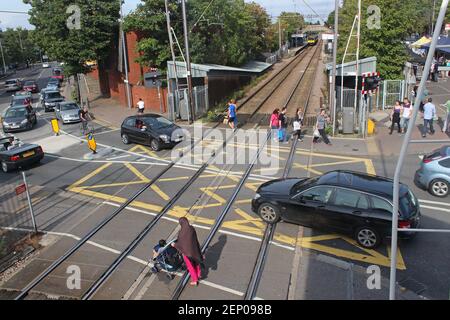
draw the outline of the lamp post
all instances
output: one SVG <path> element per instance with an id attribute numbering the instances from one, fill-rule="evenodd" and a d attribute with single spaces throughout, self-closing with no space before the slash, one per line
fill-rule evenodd
<path id="1" fill-rule="evenodd" d="M 125 69 L 124 71 L 125 75 L 125 79 L 124 81 L 126 89 L 128 110 L 129 109 L 131 109 L 131 93 L 128 74 L 128 58 L 126 49 L 125 34 L 125 33 L 123 29 L 123 15 L 122 6 L 124 2 L 124 1 L 120 0 L 120 24 L 121 36 L 122 40 L 121 42 L 123 53 L 124 65 Z"/>
<path id="2" fill-rule="evenodd" d="M 191 64 L 189 46 L 189 32 L 187 24 L 186 5 L 186 1 L 182 0 L 182 6 L 183 24 L 185 44 L 186 58 L 186 66 L 187 74 L 188 88 L 189 102 L 188 100 L 189 109 L 191 114 L 191 118 L 189 122 L 192 123 L 195 121 L 195 115 L 193 107 L 192 81 Z"/>

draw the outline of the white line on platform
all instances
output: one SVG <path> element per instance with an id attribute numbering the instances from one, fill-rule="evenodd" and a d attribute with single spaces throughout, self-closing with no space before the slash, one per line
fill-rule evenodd
<path id="1" fill-rule="evenodd" d="M 210 287 L 218 289 L 238 296 L 243 296 L 244 294 L 243 292 L 232 289 L 206 280 L 202 280 L 201 283 Z M 112 248 L 108 247 L 92 241 L 87 241 L 87 243 L 100 249 L 119 255 L 121 252 Z M 75 235 L 67 233 L 48 231 L 40 231 L 47 234 L 61 236 L 71 238 L 77 241 L 79 241 L 81 238 Z M 128 255 L 127 258 L 133 261 L 146 266 L 153 264 L 141 259 L 134 256 Z M 28 232 L 33 230 L 30 229 L 18 228 L 5 227 L 1 227 L 1 229 L 10 230 L 24 231 Z M 180 272 L 175 273 L 179 276 L 183 276 Z M 260 298 L 256 298 L 259 300 L 264 300 Z"/>

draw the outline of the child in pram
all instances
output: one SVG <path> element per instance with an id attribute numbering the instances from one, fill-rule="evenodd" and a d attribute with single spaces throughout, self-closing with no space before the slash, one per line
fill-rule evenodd
<path id="1" fill-rule="evenodd" d="M 182 268 L 183 260 L 181 256 L 177 250 L 172 246 L 173 241 L 168 243 L 163 239 L 158 242 L 158 243 L 153 249 L 153 261 L 155 262 L 153 268 L 151 269 L 153 273 L 158 273 L 161 269 L 168 272 L 167 276 L 171 279 L 175 278 L 174 277 L 173 273 Z"/>

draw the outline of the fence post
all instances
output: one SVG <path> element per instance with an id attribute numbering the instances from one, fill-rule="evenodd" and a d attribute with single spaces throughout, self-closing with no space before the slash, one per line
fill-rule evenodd
<path id="1" fill-rule="evenodd" d="M 22 171 L 22 173 L 23 181 L 25 185 L 27 198 L 31 216 L 34 232 L 37 233 L 38 231 L 33 209 L 32 203 L 29 191 L 29 188 L 27 183 L 26 176 L 24 171 Z"/>
<path id="2" fill-rule="evenodd" d="M 384 112 L 386 105 L 386 98 L 387 84 L 387 80 L 383 81 L 383 97 L 382 108 Z"/>

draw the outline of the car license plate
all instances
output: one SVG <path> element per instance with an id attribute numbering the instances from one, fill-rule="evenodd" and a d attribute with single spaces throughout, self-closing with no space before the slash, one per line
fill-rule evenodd
<path id="1" fill-rule="evenodd" d="M 15 125 L 10 127 L 13 129 L 17 129 L 21 127 L 19 125 Z"/>
<path id="2" fill-rule="evenodd" d="M 30 151 L 23 154 L 23 156 L 24 158 L 29 157 L 34 155 L 36 153 L 34 151 Z"/>
<path id="3" fill-rule="evenodd" d="M 180 142 L 184 139 L 182 138 L 179 138 L 175 139 L 175 142 Z"/>

